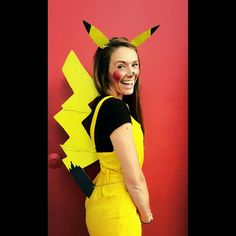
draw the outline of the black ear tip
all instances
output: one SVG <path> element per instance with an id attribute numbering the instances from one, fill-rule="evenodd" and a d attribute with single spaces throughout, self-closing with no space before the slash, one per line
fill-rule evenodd
<path id="1" fill-rule="evenodd" d="M 90 24 L 84 20 L 83 19 L 83 23 L 88 33 L 90 32 L 91 24 Z"/>
<path id="2" fill-rule="evenodd" d="M 158 25 L 156 26 L 151 28 L 151 35 L 155 32 L 160 25 Z"/>

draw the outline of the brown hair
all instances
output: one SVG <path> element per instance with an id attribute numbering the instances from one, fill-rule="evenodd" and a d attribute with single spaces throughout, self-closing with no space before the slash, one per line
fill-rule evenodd
<path id="1" fill-rule="evenodd" d="M 110 82 L 108 76 L 110 59 L 113 52 L 118 48 L 122 46 L 134 49 L 138 55 L 136 47 L 129 42 L 126 38 L 122 37 L 118 38 L 119 37 L 113 37 L 106 46 L 102 49 L 103 48 L 98 48 L 95 53 L 94 58 L 93 57 L 94 61 L 93 73 L 95 85 L 97 89 L 99 94 L 104 95 L 108 95 L 109 85 Z M 134 91 L 132 95 L 127 95 L 123 96 L 123 101 L 128 104 L 131 114 L 141 125 L 143 131 L 144 133 L 144 126 L 143 122 L 141 105 L 140 100 L 140 79 L 138 78 L 136 82 L 134 87 Z"/>

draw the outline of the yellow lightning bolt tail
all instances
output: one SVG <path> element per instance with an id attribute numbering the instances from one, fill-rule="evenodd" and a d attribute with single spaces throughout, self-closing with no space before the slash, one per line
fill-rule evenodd
<path id="1" fill-rule="evenodd" d="M 103 48 L 109 43 L 109 39 L 98 29 L 94 26 L 90 24 L 84 20 L 83 21 L 84 25 L 89 35 L 94 42 L 98 47 Z"/>
<path id="2" fill-rule="evenodd" d="M 62 68 L 62 70 L 69 84 L 73 91 L 73 95 L 67 100 L 62 104 L 62 110 L 57 113 L 54 117 L 57 122 L 62 126 L 69 136 L 69 139 L 61 146 L 63 150 L 67 156 L 62 161 L 70 172 L 71 167 L 71 163 L 75 166 L 79 166 L 83 168 L 91 164 L 97 160 L 96 154 L 96 150 L 94 145 L 88 134 L 82 124 L 82 121 L 91 113 L 91 109 L 88 105 L 98 94 L 94 84 L 93 80 L 82 65 L 77 57 L 73 51 L 71 51 L 68 56 Z"/>
<path id="3" fill-rule="evenodd" d="M 133 45 L 137 47 L 144 43 L 147 39 L 151 37 L 151 36 L 156 30 L 160 25 L 158 25 L 156 26 L 151 28 L 147 30 L 140 34 L 130 41 Z"/>

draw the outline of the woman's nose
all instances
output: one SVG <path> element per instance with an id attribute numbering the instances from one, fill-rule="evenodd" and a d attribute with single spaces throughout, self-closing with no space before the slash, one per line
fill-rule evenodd
<path id="1" fill-rule="evenodd" d="M 134 68 L 129 68 L 127 72 L 127 76 L 130 76 L 131 77 L 135 75 L 136 74 L 134 70 L 132 69 Z"/>

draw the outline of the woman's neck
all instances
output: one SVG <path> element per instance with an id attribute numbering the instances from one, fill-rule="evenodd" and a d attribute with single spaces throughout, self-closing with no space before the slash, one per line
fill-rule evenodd
<path id="1" fill-rule="evenodd" d="M 120 94 L 111 87 L 110 89 L 109 87 L 108 94 L 109 95 L 110 95 L 122 100 L 123 96 L 124 95 Z"/>

